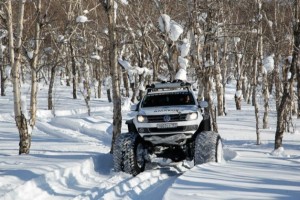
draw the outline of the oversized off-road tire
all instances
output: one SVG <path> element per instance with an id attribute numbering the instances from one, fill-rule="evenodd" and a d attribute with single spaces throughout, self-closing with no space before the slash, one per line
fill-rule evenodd
<path id="1" fill-rule="evenodd" d="M 118 136 L 115 140 L 115 142 L 113 148 L 113 161 L 114 169 L 117 173 L 118 172 L 122 171 L 123 167 L 123 152 L 122 150 L 123 146 L 122 144 L 123 136 L 122 134 Z"/>
<path id="2" fill-rule="evenodd" d="M 194 160 L 194 164 L 196 165 L 211 162 L 221 162 L 223 159 L 223 148 L 221 138 L 219 134 L 215 132 L 211 131 L 203 131 L 196 136 L 195 141 Z"/>
<path id="3" fill-rule="evenodd" d="M 129 132 L 131 133 L 120 134 L 116 141 L 115 141 L 113 154 L 114 168 L 116 172 L 121 171 L 134 175 L 134 176 L 138 174 L 143 171 L 144 171 L 145 167 L 144 151 L 140 136 L 137 134 L 133 133 Z"/>

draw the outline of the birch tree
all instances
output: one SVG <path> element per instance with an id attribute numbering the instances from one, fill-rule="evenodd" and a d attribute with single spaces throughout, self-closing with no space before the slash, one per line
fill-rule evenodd
<path id="1" fill-rule="evenodd" d="M 222 81 L 221 68 L 219 60 L 220 60 L 219 55 L 222 52 L 219 52 L 220 46 L 221 46 L 220 37 L 222 33 L 221 32 L 220 27 L 218 27 L 216 32 L 216 36 L 217 38 L 214 43 L 213 48 L 214 46 L 214 65 L 215 63 L 214 69 L 214 73 L 213 71 L 214 77 L 216 90 L 217 98 L 217 110 L 218 116 L 223 116 L 224 114 L 224 106 L 223 97 L 224 93 Z M 219 0 L 217 2 L 217 4 L 219 9 L 218 10 L 217 21 L 219 25 L 219 20 L 220 18 L 222 21 L 220 22 L 224 27 L 224 22 L 222 19 L 223 17 L 223 13 L 225 8 L 224 6 L 224 2 Z M 225 50 L 223 49 L 223 51 L 227 51 Z"/>
<path id="2" fill-rule="evenodd" d="M 285 123 L 287 119 L 288 113 L 287 115 L 289 105 L 290 105 L 292 98 L 292 90 L 294 79 L 297 75 L 298 65 L 299 56 L 300 36 L 300 32 L 299 11 L 299 0 L 295 0 L 297 1 L 294 1 L 294 10 L 293 31 L 294 43 L 293 47 L 292 60 L 289 70 L 289 72 L 290 76 L 288 76 L 288 80 L 283 83 L 283 92 L 279 106 L 277 112 L 277 121 L 275 137 L 275 142 L 274 149 L 278 149 L 278 148 L 282 147 L 283 134 L 284 134 L 285 127 Z"/>
<path id="3" fill-rule="evenodd" d="M 37 102 L 37 95 L 38 89 L 37 74 L 38 64 L 41 39 L 40 37 L 41 33 L 41 25 L 40 21 L 41 17 L 41 10 L 42 6 L 41 4 L 41 0 L 37 0 L 36 10 L 35 33 L 34 43 L 33 58 L 32 58 L 30 63 L 31 69 L 31 87 L 30 106 L 30 125 L 32 128 L 34 127 L 36 122 Z"/>
<path id="4" fill-rule="evenodd" d="M 262 68 L 263 52 L 263 35 L 262 28 L 262 0 L 257 0 L 257 6 L 258 10 L 257 17 L 258 21 L 257 28 L 257 46 L 256 51 L 257 49 L 256 56 L 256 60 L 255 65 L 258 65 L 256 69 L 257 69 L 257 73 L 254 79 L 256 79 L 256 85 L 258 81 L 259 80 L 257 80 L 260 75 L 261 77 L 262 72 Z M 257 94 L 256 96 L 257 89 L 255 86 L 253 90 L 254 106 L 255 111 L 256 127 L 257 145 L 261 144 L 260 131 L 260 130 L 259 123 L 260 125 L 259 116 L 259 105 L 257 99 Z"/>
<path id="5" fill-rule="evenodd" d="M 0 24 L 1 24 L 5 25 L 0 29 L 0 73 L 1 83 L 0 81 L 1 96 L 6 96 L 6 84 L 7 80 L 10 76 L 11 75 L 6 72 L 9 72 L 10 67 L 6 66 L 6 62 L 5 64 L 6 58 L 5 51 L 6 47 L 5 46 L 7 42 L 7 34 L 8 36 L 7 25 L 7 18 L 5 15 L 5 3 L 1 1 L 0 4 Z"/>
<path id="6" fill-rule="evenodd" d="M 6 74 L 5 60 L 5 56 L 4 51 L 5 49 L 3 45 L 3 41 L 4 39 L 7 35 L 7 30 L 3 29 L 0 29 L 0 68 L 1 88 L 1 96 L 5 96 L 6 95 L 5 90 L 6 86 L 5 88 L 6 81 L 8 78 L 9 77 L 7 73 Z"/>
<path id="7" fill-rule="evenodd" d="M 116 8 L 115 1 L 113 0 L 108 0 L 104 2 L 100 0 L 104 7 L 107 14 L 108 22 L 109 47 L 109 59 L 111 71 L 113 96 L 113 132 L 111 150 L 110 152 L 113 153 L 113 148 L 115 140 L 121 132 L 122 121 L 121 106 L 120 84 L 120 80 L 117 61 L 117 48 L 116 27 Z"/>
<path id="8" fill-rule="evenodd" d="M 14 110 L 16 125 L 18 129 L 20 138 L 19 149 L 19 154 L 29 154 L 31 143 L 31 130 L 28 124 L 28 121 L 26 117 L 26 110 L 24 110 L 24 106 L 21 102 L 20 77 L 20 71 L 22 51 L 23 22 L 24 16 L 24 7 L 26 1 L 22 0 L 17 0 L 18 7 L 17 12 L 18 12 L 16 25 L 17 29 L 15 33 L 12 25 L 13 14 L 12 9 L 12 3 L 11 5 L 12 0 L 8 0 L 7 3 L 8 23 L 9 41 L 10 59 L 12 67 L 13 97 L 14 95 Z M 16 35 L 16 42 L 14 46 L 14 36 L 13 38 L 14 32 Z"/>
<path id="9" fill-rule="evenodd" d="M 300 119 L 300 70 L 299 57 L 300 33 L 300 24 L 299 19 L 300 21 L 299 6 L 299 0 L 295 0 L 295 12 L 294 16 L 295 20 L 294 29 L 294 45 L 293 56 L 292 67 L 297 68 L 292 71 L 296 71 L 297 87 L 297 118 Z M 280 142 L 280 133 L 279 135 L 279 140 Z M 276 145 L 280 146 L 279 142 L 278 144 Z M 297 45 L 299 46 L 296 46 Z"/>

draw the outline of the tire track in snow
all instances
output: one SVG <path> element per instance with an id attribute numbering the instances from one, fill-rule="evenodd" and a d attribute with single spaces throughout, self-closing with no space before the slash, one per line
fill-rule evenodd
<path id="1" fill-rule="evenodd" d="M 26 197 L 22 196 L 22 191 L 32 191 L 32 196 L 36 199 L 60 199 L 71 198 L 95 186 L 102 182 L 106 182 L 106 179 L 110 178 L 110 171 L 113 167 L 112 160 L 112 156 L 109 154 L 100 154 L 100 157 L 96 147 L 94 150 L 90 150 L 89 146 L 98 146 L 101 153 L 102 152 L 108 152 L 110 147 L 102 143 L 104 137 L 97 138 L 98 135 L 108 135 L 105 130 L 109 128 L 110 124 L 106 121 L 104 126 L 97 121 L 98 120 L 82 123 L 77 123 L 71 119 L 55 118 L 50 121 L 50 123 L 38 121 L 36 125 L 37 131 L 35 139 L 38 141 L 39 135 L 44 134 L 48 135 L 47 142 L 52 142 L 51 146 L 46 145 L 45 148 L 38 151 L 36 149 L 34 156 L 41 157 L 45 157 L 52 156 L 53 158 L 60 157 L 60 152 L 51 150 L 52 144 L 74 143 L 75 148 L 68 151 L 62 150 L 68 156 L 74 160 L 73 163 L 65 164 L 57 160 L 59 162 L 56 170 L 42 174 L 37 177 L 25 182 L 3 195 L 0 199 L 26 199 Z M 94 122 L 101 125 L 103 130 L 95 128 L 90 125 Z M 89 155 L 99 155 L 97 156 L 89 156 L 87 152 L 81 151 L 82 148 L 92 153 Z M 87 185 L 83 189 L 82 185 Z M 85 160 L 88 156 L 90 159 Z M 46 193 L 51 190 L 50 194 Z"/>
<path id="2" fill-rule="evenodd" d="M 53 200 L 74 198 L 77 195 L 100 183 L 106 183 L 107 179 L 111 179 L 110 175 L 109 170 L 112 166 L 112 160 L 111 155 L 107 154 L 103 154 L 92 158 L 92 157 L 72 167 L 58 169 L 27 181 L 21 185 L 8 192 L 0 197 L 0 199 L 11 200 L 20 199 L 24 199 L 24 192 L 28 191 L 34 199 Z M 100 169 L 100 168 L 95 165 L 102 161 L 106 161 L 107 166 L 101 166 L 102 171 L 98 171 L 97 168 Z"/>
<path id="3" fill-rule="evenodd" d="M 93 120 L 90 118 L 79 118 L 81 119 L 75 118 L 76 119 L 68 118 L 55 118 L 49 123 L 52 125 L 56 127 L 58 127 L 75 131 L 74 133 L 80 133 L 80 134 L 90 138 L 96 139 L 99 141 L 103 141 L 106 143 L 110 143 L 111 141 L 111 135 L 109 129 L 111 125 L 111 123 L 107 121 L 100 121 L 94 118 Z"/>
<path id="4" fill-rule="evenodd" d="M 94 150 L 97 156 L 89 156 L 84 152 L 74 148 L 65 153 L 72 159 L 71 164 L 67 160 L 67 164 L 58 161 L 56 170 L 44 173 L 34 178 L 24 182 L 1 196 L 0 199 L 14 200 L 15 199 L 26 199 L 26 195 L 21 195 L 26 191 L 30 192 L 30 195 L 34 197 L 34 199 L 70 199 L 102 182 L 104 182 L 111 177 L 110 171 L 113 167 L 112 160 L 112 156 L 109 154 L 100 154 Z M 101 143 L 103 139 L 95 137 L 100 134 L 107 135 L 105 128 L 109 127 L 109 125 L 106 121 L 103 130 L 99 130 L 89 125 L 92 123 L 87 123 L 79 124 L 71 120 L 59 119 L 57 121 L 52 119 L 51 123 L 45 122 L 37 121 L 35 139 L 39 141 L 38 137 L 42 134 L 48 135 L 47 141 L 52 142 L 51 146 L 46 145 L 42 152 L 35 150 L 35 154 L 31 154 L 35 157 L 43 157 L 52 156 L 53 158 L 60 157 L 60 152 L 51 150 L 52 144 L 69 143 L 74 143 L 74 147 L 79 146 L 88 150 L 90 146 L 96 146 L 100 147 L 101 152 L 108 152 L 110 148 L 106 145 Z M 69 125 L 70 126 L 61 126 L 59 120 Z M 96 120 L 95 123 L 99 123 Z M 93 132 L 98 132 L 94 134 Z M 81 152 L 83 153 L 81 157 Z"/>
<path id="5" fill-rule="evenodd" d="M 41 122 L 36 122 L 36 128 L 42 132 L 51 136 L 55 136 L 56 138 L 60 138 L 65 140 L 68 142 L 78 142 L 88 144 L 95 146 L 105 146 L 110 143 L 111 137 L 106 130 L 111 125 L 107 123 L 101 124 L 95 128 L 87 122 L 78 123 L 78 119 L 74 120 L 65 118 L 53 118 L 49 123 Z M 100 126 L 108 127 L 106 128 L 97 128 Z"/>
<path id="6" fill-rule="evenodd" d="M 146 196 L 147 192 L 154 190 L 156 190 L 162 186 L 166 190 L 169 186 L 182 172 L 180 169 L 175 167 L 155 169 L 143 172 L 135 177 L 125 173 L 111 173 L 110 176 L 105 179 L 100 180 L 93 186 L 83 192 L 79 195 L 74 198 L 75 200 L 82 199 L 108 199 L 129 198 L 141 196 Z M 70 119 L 62 120 L 58 118 L 51 121 L 49 125 L 53 126 L 53 127 L 65 130 L 67 128 L 71 130 L 64 134 L 73 139 L 84 141 L 88 141 L 79 137 L 80 133 L 89 138 L 93 138 L 96 136 L 93 131 L 86 122 L 97 123 L 97 120 L 91 119 L 84 119 L 79 124 L 77 119 L 76 123 Z M 102 176 L 100 171 L 98 176 Z M 112 164 L 109 169 L 113 168 Z M 103 140 L 103 138 L 99 138 L 99 140 Z M 47 127 L 46 130 L 50 130 Z M 161 189 L 157 190 L 161 192 Z M 163 191 L 161 195 L 163 195 Z"/>
<path id="7" fill-rule="evenodd" d="M 159 192 L 168 188 L 173 182 L 181 173 L 175 170 L 177 169 L 170 167 L 172 168 L 166 168 L 154 169 L 141 173 L 134 177 L 128 174 L 121 172 L 117 173 L 105 182 L 100 183 L 98 186 L 86 191 L 80 195 L 74 198 L 74 200 L 94 200 L 99 199 L 108 200 L 115 199 L 113 200 L 122 199 L 153 199 L 153 197 L 149 196 L 146 198 L 148 192 L 150 193 L 156 190 Z M 165 192 L 161 192 L 162 196 Z"/>

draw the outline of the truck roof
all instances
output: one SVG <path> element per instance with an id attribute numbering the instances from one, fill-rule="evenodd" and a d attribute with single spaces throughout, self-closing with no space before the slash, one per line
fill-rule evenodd
<path id="1" fill-rule="evenodd" d="M 164 82 L 156 83 L 146 86 L 147 93 L 151 92 L 160 91 L 169 91 L 174 92 L 174 90 L 179 90 L 179 91 L 184 89 L 189 90 L 191 89 L 191 84 L 187 82 L 177 81 L 175 82 Z"/>

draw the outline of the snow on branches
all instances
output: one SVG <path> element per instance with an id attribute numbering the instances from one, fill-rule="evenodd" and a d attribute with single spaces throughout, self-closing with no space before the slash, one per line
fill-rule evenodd
<path id="1" fill-rule="evenodd" d="M 266 57 L 263 61 L 263 67 L 264 67 L 263 69 L 264 73 L 269 73 L 273 71 L 274 67 L 274 54 L 269 55 L 271 56 Z"/>
<path id="2" fill-rule="evenodd" d="M 179 38 L 180 36 L 183 32 L 183 27 L 179 24 L 171 19 L 168 15 L 164 14 L 162 14 L 159 18 L 158 20 L 159 24 L 159 29 L 163 32 L 167 33 L 169 38 L 174 42 L 176 42 Z"/>
<path id="3" fill-rule="evenodd" d="M 166 34 L 171 41 L 177 43 L 178 50 L 180 51 L 180 54 L 178 58 L 179 69 L 175 76 L 175 80 L 179 80 L 186 81 L 187 79 L 187 74 L 186 70 L 188 65 L 188 59 L 184 58 L 188 56 L 190 48 L 190 43 L 187 38 L 179 42 L 178 40 L 183 32 L 183 27 L 179 24 L 173 20 L 166 14 L 162 14 L 159 18 L 158 20 L 159 26 L 160 31 Z"/>

